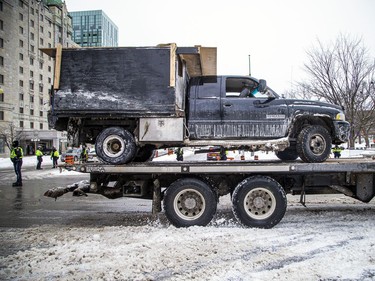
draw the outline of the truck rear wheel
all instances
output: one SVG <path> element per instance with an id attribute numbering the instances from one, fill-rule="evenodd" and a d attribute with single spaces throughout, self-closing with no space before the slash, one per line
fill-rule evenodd
<path id="1" fill-rule="evenodd" d="M 128 131 L 120 127 L 110 127 L 103 130 L 97 137 L 95 146 L 96 148 L 96 153 L 99 158 L 105 162 L 111 164 L 124 164 L 130 162 L 134 158 L 136 151 L 136 146 L 134 138 L 132 134 Z"/>
<path id="2" fill-rule="evenodd" d="M 250 177 L 242 181 L 235 189 L 232 196 L 232 209 L 235 216 L 243 225 L 250 227 L 267 228 L 271 228 L 280 222 L 286 212 L 287 202 L 285 192 L 281 185 L 272 178 L 265 176 L 253 176 L 255 177 Z"/>
<path id="3" fill-rule="evenodd" d="M 201 226 L 206 226 L 212 219 L 216 212 L 217 204 L 216 196 L 212 189 L 204 182 L 195 178 L 182 178 L 184 179 L 179 179 L 170 185 L 166 192 L 163 200 L 165 213 L 169 221 L 176 227 L 187 227 L 196 225 Z"/>
<path id="4" fill-rule="evenodd" d="M 317 163 L 324 162 L 329 156 L 331 152 L 332 140 L 330 135 L 327 130 L 322 126 L 308 126 L 303 129 L 298 136 L 297 141 L 297 152 L 300 157 L 304 162 L 313 163 Z"/>
<path id="5" fill-rule="evenodd" d="M 134 157 L 133 162 L 143 162 L 152 161 L 155 155 L 155 147 L 151 145 L 147 145 L 143 147 L 140 147 L 137 151 L 135 158 Z"/>

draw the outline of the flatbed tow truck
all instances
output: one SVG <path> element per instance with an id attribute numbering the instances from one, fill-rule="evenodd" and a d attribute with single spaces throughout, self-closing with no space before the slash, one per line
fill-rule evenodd
<path id="1" fill-rule="evenodd" d="M 252 161 L 221 161 L 215 162 L 207 161 L 162 162 L 154 161 L 121 165 L 114 165 L 99 163 L 77 163 L 70 165 L 64 164 L 62 168 L 90 174 L 90 184 L 86 192 L 100 194 L 111 199 L 123 197 L 133 197 L 153 200 L 152 213 L 160 212 L 162 203 L 167 218 L 175 227 L 186 227 L 195 225 L 204 226 L 208 224 L 215 215 L 218 201 L 221 196 L 231 194 L 232 208 L 234 215 L 241 224 L 248 227 L 271 228 L 281 221 L 286 211 L 287 203 L 286 194 L 299 195 L 301 204 L 305 204 L 305 194 L 324 194 L 341 193 L 364 202 L 369 202 L 375 195 L 374 181 L 375 169 L 375 161 L 369 158 L 330 159 L 322 163 L 304 163 L 300 161 L 285 162 L 272 160 Z"/>

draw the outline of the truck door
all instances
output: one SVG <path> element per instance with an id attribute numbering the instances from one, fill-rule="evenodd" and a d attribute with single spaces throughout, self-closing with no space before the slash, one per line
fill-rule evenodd
<path id="1" fill-rule="evenodd" d="M 226 138 L 247 139 L 256 139 L 279 138 L 287 135 L 287 127 L 288 122 L 287 117 L 287 106 L 283 100 L 284 99 L 270 98 L 266 94 L 256 93 L 258 82 L 249 78 L 238 78 L 226 77 L 225 81 L 226 85 L 222 98 L 222 116 L 223 128 Z M 245 87 L 249 91 L 244 91 Z"/>
<path id="2" fill-rule="evenodd" d="M 221 92 L 220 88 L 221 84 L 221 77 L 211 76 L 213 77 L 203 77 L 195 78 L 190 81 L 190 89 L 188 95 L 189 99 L 188 102 L 189 109 L 188 110 L 188 126 L 190 135 L 190 139 L 210 139 L 214 138 L 216 127 L 221 125 L 222 120 L 221 115 Z"/>

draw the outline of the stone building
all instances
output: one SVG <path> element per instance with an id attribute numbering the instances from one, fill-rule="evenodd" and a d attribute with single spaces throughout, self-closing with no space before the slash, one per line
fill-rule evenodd
<path id="1" fill-rule="evenodd" d="M 38 144 L 48 149 L 54 146 L 58 149 L 63 149 L 66 142 L 66 134 L 53 130 L 49 130 L 47 116 L 50 106 L 50 96 L 53 82 L 54 66 L 54 60 L 42 52 L 39 48 L 54 48 L 59 42 L 64 47 L 79 46 L 72 41 L 72 20 L 68 13 L 65 3 L 61 0 L 0 0 L 0 158 L 9 156 L 7 144 L 15 138 L 19 140 L 26 154 L 33 154 Z"/>

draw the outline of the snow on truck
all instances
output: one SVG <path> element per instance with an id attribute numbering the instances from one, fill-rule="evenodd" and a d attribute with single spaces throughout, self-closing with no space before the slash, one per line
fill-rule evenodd
<path id="1" fill-rule="evenodd" d="M 239 148 L 251 151 L 262 150 L 273 150 L 281 160 L 294 160 L 299 157 L 305 162 L 325 162 L 331 151 L 332 144 L 340 144 L 347 141 L 349 129 L 343 110 L 337 106 L 315 101 L 295 100 L 280 98 L 267 84 L 265 80 L 260 80 L 247 76 L 216 76 L 216 49 L 198 46 L 190 47 L 177 47 L 175 43 L 153 47 L 79 48 L 68 48 L 44 49 L 43 51 L 56 58 L 55 74 L 49 119 L 51 126 L 57 130 L 67 131 L 70 145 L 75 146 L 85 143 L 95 143 L 97 157 L 108 164 L 124 164 L 132 162 L 144 162 L 152 157 L 154 149 L 168 147 L 197 146 L 219 146 L 227 148 Z"/>

